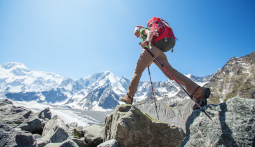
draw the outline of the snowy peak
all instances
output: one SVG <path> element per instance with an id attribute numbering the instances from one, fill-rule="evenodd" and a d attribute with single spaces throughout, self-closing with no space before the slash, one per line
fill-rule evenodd
<path id="1" fill-rule="evenodd" d="M 78 83 L 84 88 L 94 88 L 103 86 L 109 84 L 111 85 L 115 93 L 122 94 L 127 91 L 126 90 L 127 84 L 129 81 L 128 79 L 124 77 L 121 78 L 116 76 L 112 73 L 108 71 L 104 72 L 98 73 L 96 73 L 82 78 L 78 80 Z"/>
<path id="2" fill-rule="evenodd" d="M 11 62 L 9 63 L 8 63 L 0 65 L 1 68 L 7 69 L 11 69 L 18 68 L 27 69 L 27 68 L 24 64 L 16 62 Z"/>
<path id="3" fill-rule="evenodd" d="M 202 86 L 208 83 L 209 80 L 212 75 L 204 76 L 206 77 L 201 77 L 195 76 L 191 74 L 187 74 L 189 75 L 184 75 L 189 78 L 193 81 L 197 83 L 198 85 Z"/>

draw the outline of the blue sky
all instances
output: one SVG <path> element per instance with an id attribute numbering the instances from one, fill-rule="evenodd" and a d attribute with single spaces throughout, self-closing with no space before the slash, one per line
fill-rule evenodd
<path id="1" fill-rule="evenodd" d="M 168 52 L 166 54 L 171 65 L 180 72 L 184 74 L 193 74 L 199 76 L 204 76 L 212 74 L 222 67 L 232 57 L 240 57 L 249 54 L 255 50 L 255 0 L 167 0 L 165 1 L 139 0 L 42 0 L 0 0 L 0 64 L 11 62 L 19 62 L 24 64 L 30 69 L 55 73 L 65 77 L 72 77 L 78 79 L 91 74 L 105 71 L 109 71 L 118 76 L 125 76 L 130 80 L 142 49 L 138 44 L 141 41 L 134 36 L 133 31 L 136 25 L 141 25 L 146 26 L 147 21 L 154 16 L 162 18 L 168 22 L 173 29 L 178 40 L 174 49 L 174 53 Z M 155 65 L 151 65 L 151 69 L 152 81 L 166 81 L 167 79 Z M 149 80 L 147 69 L 143 73 L 141 80 Z"/>

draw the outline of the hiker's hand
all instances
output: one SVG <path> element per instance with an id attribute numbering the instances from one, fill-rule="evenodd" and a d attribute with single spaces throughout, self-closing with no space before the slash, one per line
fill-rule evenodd
<path id="1" fill-rule="evenodd" d="M 149 45 L 148 42 L 149 41 L 144 41 L 140 44 L 142 48 L 143 48 Z"/>

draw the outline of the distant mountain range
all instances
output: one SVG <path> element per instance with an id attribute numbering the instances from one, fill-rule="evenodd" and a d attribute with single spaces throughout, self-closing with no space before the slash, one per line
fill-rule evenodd
<path id="1" fill-rule="evenodd" d="M 40 71 L 36 71 L 29 69 L 23 64 L 15 62 L 10 62 L 12 63 L 0 64 L 0 97 L 18 101 L 36 101 L 40 103 L 44 102 L 85 110 L 99 110 L 103 111 L 109 109 L 114 109 L 116 105 L 120 104 L 119 97 L 126 93 L 130 80 L 125 77 L 119 77 L 108 71 L 94 74 L 81 78 L 77 80 L 69 77 L 65 77 L 52 73 Z M 176 99 L 183 99 L 187 96 L 182 93 L 177 84 L 173 80 L 168 80 L 165 82 L 162 81 L 153 83 L 154 91 L 157 98 L 158 99 L 173 97 Z M 151 95 L 151 86 L 149 81 L 141 81 L 134 99 L 137 101 L 143 100 Z M 211 76 L 199 77 L 189 74 L 187 76 L 200 85 L 207 84 Z"/>

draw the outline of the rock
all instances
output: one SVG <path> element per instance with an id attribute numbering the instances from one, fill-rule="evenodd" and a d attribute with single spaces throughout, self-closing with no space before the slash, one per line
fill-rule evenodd
<path id="1" fill-rule="evenodd" d="M 80 147 L 72 140 L 67 140 L 63 142 L 59 147 Z"/>
<path id="2" fill-rule="evenodd" d="M 80 138 L 72 137 L 67 138 L 70 139 L 74 141 L 79 147 L 88 147 L 88 145 L 85 141 L 85 138 L 84 137 L 79 139 Z"/>
<path id="3" fill-rule="evenodd" d="M 98 145 L 97 147 L 119 147 L 117 141 L 118 140 L 112 139 L 110 140 L 109 140 Z"/>
<path id="4" fill-rule="evenodd" d="M 40 139 L 41 137 L 41 135 L 37 134 L 33 134 L 34 138 L 36 139 Z"/>
<path id="5" fill-rule="evenodd" d="M 4 100 L 0 100 L 0 119 L 3 123 L 13 127 L 18 127 L 22 129 L 23 130 L 33 133 L 41 134 L 43 129 L 43 120 L 39 119 L 35 113 L 34 113 L 30 110 L 24 107 L 18 107 L 14 106 L 12 102 L 10 100 L 6 99 Z"/>
<path id="6" fill-rule="evenodd" d="M 6 124 L 3 124 L 1 121 L 0 124 L 0 146 L 16 146 L 20 147 L 22 146 L 26 147 L 27 146 L 32 147 L 36 147 L 36 140 L 31 133 L 24 132 L 19 128 L 14 128 Z"/>
<path id="7" fill-rule="evenodd" d="M 135 107 L 131 105 L 118 105 L 115 109 L 113 114 L 107 116 L 105 121 L 104 138 L 104 142 L 112 139 L 116 139 L 120 147 L 121 146 L 139 146 L 143 147 L 168 146 L 174 147 L 175 146 L 180 146 L 185 134 L 181 128 L 177 126 L 161 122 L 158 121 L 152 118 L 148 115 L 143 113 Z"/>
<path id="8" fill-rule="evenodd" d="M 70 136 L 71 132 L 69 132 L 68 128 L 65 126 L 67 125 L 65 125 L 63 120 L 61 120 L 59 116 L 55 115 L 52 119 L 47 122 L 43 130 L 42 137 L 49 140 L 53 143 L 59 143 L 64 141 Z"/>
<path id="9" fill-rule="evenodd" d="M 78 136 L 76 137 L 80 138 L 84 137 L 83 127 L 81 126 L 77 126 L 79 127 L 75 127 L 74 130 L 74 136 Z"/>
<path id="10" fill-rule="evenodd" d="M 199 110 L 195 110 L 192 114 L 188 119 L 186 123 L 187 128 L 187 133 L 182 145 L 183 146 L 191 147 L 192 146 L 229 146 L 233 147 L 246 146 L 255 146 L 255 100 L 251 99 L 237 98 L 231 98 L 225 103 L 218 105 L 208 105 L 204 107 L 212 119 L 212 121 L 208 118 Z"/>
<path id="11" fill-rule="evenodd" d="M 38 147 L 43 147 L 47 145 L 47 144 L 51 142 L 47 139 L 41 138 L 37 139 L 36 139 Z"/>
<path id="12" fill-rule="evenodd" d="M 103 142 L 103 131 L 104 127 L 97 125 L 93 125 L 91 126 L 85 127 L 83 130 L 86 143 L 87 141 L 89 145 L 89 146 L 94 147 L 95 147 L 101 143 Z"/>
<path id="13" fill-rule="evenodd" d="M 36 140 L 31 133 L 28 133 L 18 132 L 16 136 L 16 142 L 18 146 L 21 146 L 25 147 L 27 146 L 32 147 L 36 147 Z"/>
<path id="14" fill-rule="evenodd" d="M 52 118 L 52 114 L 49 107 L 46 108 L 39 113 L 38 116 L 40 118 L 46 120 L 46 119 L 50 120 Z"/>
<path id="15" fill-rule="evenodd" d="M 12 102 L 10 100 L 6 99 L 2 100 L 0 100 L 0 118 L 1 122 L 5 124 L 9 124 L 9 126 L 16 127 L 22 123 L 27 121 L 30 118 L 34 116 L 34 113 L 30 110 L 24 107 L 18 107 L 14 106 Z"/>
<path id="16" fill-rule="evenodd" d="M 59 146 L 63 143 L 50 143 L 44 146 L 45 147 L 61 147 Z"/>
<path id="17" fill-rule="evenodd" d="M 42 134 L 43 127 L 44 125 L 43 126 L 43 121 L 41 119 L 37 118 L 31 118 L 30 120 L 26 120 L 26 122 L 24 122 L 17 127 L 22 128 L 20 129 L 28 131 L 34 134 L 36 133 L 38 134 Z"/>
<path id="18" fill-rule="evenodd" d="M 50 143 L 45 146 L 46 147 L 80 147 L 72 140 L 67 140 L 61 143 Z"/>

